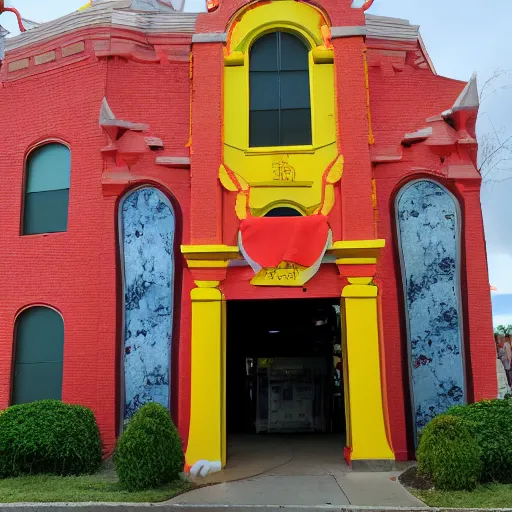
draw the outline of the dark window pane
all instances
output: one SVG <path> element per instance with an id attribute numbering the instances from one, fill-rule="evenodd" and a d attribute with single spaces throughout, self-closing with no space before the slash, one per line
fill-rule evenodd
<path id="1" fill-rule="evenodd" d="M 297 109 L 293 110 L 281 110 L 281 145 L 308 145 L 312 144 L 311 125 L 311 111 L 308 109 Z"/>
<path id="2" fill-rule="evenodd" d="M 280 67 L 281 70 L 309 70 L 308 54 L 308 50 L 304 43 L 297 37 L 284 32 L 280 34 L 280 48 L 281 52 Z"/>
<path id="3" fill-rule="evenodd" d="M 262 37 L 255 42 L 250 53 L 250 71 L 277 71 L 278 67 L 278 32 L 272 33 Z"/>
<path id="4" fill-rule="evenodd" d="M 250 57 L 250 147 L 294 145 L 308 145 L 312 143 L 308 48 L 299 38 L 287 33 L 275 32 L 259 39 L 252 47 Z"/>
<path id="5" fill-rule="evenodd" d="M 279 76 L 277 72 L 250 72 L 250 110 L 275 110 L 279 109 Z"/>
<path id="6" fill-rule="evenodd" d="M 280 146 L 279 137 L 279 111 L 275 110 L 273 111 L 256 111 L 250 112 L 250 147 Z"/>
<path id="7" fill-rule="evenodd" d="M 265 216 L 266 217 L 300 217 L 302 216 L 300 212 L 292 208 L 288 207 L 278 207 L 269 211 Z"/>
<path id="8" fill-rule="evenodd" d="M 15 366 L 12 402 L 13 405 L 31 402 L 46 399 L 54 399 L 61 400 L 62 396 L 62 361 L 55 363 L 17 364 Z"/>
<path id="9" fill-rule="evenodd" d="M 55 143 L 51 143 L 37 148 L 31 152 L 27 160 L 27 182 L 26 191 L 27 193 L 67 189 L 70 185 L 70 153 L 69 148 L 61 144 Z"/>
<path id="10" fill-rule="evenodd" d="M 20 316 L 17 324 L 16 337 L 17 341 L 16 346 L 16 363 L 34 363 L 62 361 L 63 357 L 63 349 L 64 327 L 61 316 L 51 308 L 41 307 L 33 307 L 23 312 Z"/>
<path id="11" fill-rule="evenodd" d="M 306 71 L 288 71 L 280 73 L 281 87 L 281 109 L 310 109 L 310 94 L 309 73 Z"/>
<path id="12" fill-rule="evenodd" d="M 62 232 L 67 231 L 69 194 L 69 189 L 44 192 L 29 193 L 25 195 L 24 224 L 23 234 L 27 235 L 41 233 Z"/>
<path id="13" fill-rule="evenodd" d="M 62 392 L 64 327 L 62 317 L 54 310 L 44 307 L 32 307 L 21 313 L 17 320 L 15 338 L 16 349 L 15 353 L 12 404 L 19 404 L 44 399 L 61 399 Z"/>

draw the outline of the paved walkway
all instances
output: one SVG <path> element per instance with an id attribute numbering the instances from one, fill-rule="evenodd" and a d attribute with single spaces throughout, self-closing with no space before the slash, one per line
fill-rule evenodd
<path id="1" fill-rule="evenodd" d="M 343 460 L 343 440 L 333 436 L 247 436 L 230 439 L 228 446 L 228 468 L 222 472 L 196 482 L 215 484 L 181 495 L 168 503 L 175 504 L 276 505 L 300 505 L 304 506 L 325 505 L 341 506 L 350 505 L 361 506 L 424 507 L 423 503 L 411 495 L 397 480 L 400 471 L 385 473 L 358 473 L 350 471 Z"/>

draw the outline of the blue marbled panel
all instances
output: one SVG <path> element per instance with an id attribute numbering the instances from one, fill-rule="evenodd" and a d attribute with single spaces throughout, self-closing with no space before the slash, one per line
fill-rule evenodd
<path id="1" fill-rule="evenodd" d="M 431 419 L 451 406 L 465 402 L 465 380 L 463 358 L 460 302 L 459 233 L 459 215 L 456 200 L 441 186 L 433 181 L 421 180 L 405 186 L 397 197 L 397 217 L 405 291 L 406 315 L 408 327 L 409 361 L 415 432 L 416 437 Z"/>
<path id="2" fill-rule="evenodd" d="M 137 409 L 146 402 L 155 401 L 169 408 L 171 343 L 173 322 L 174 251 L 175 217 L 169 202 L 161 192 L 154 188 L 142 188 L 134 191 L 123 200 L 121 208 L 121 240 L 124 263 L 124 297 L 125 301 L 124 348 L 124 388 L 125 392 L 124 421 L 128 421 Z"/>

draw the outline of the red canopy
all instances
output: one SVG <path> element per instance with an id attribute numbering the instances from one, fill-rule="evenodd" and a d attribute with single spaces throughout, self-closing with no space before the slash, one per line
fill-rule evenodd
<path id="1" fill-rule="evenodd" d="M 330 231 L 327 217 L 319 215 L 304 217 L 253 217 L 243 220 L 240 227 L 241 241 L 244 250 L 251 259 L 263 268 L 273 268 L 284 262 L 292 263 L 308 268 L 314 265 L 323 255 Z"/>

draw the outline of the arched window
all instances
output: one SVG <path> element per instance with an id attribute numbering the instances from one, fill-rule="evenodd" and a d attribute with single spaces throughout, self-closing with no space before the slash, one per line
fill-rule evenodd
<path id="1" fill-rule="evenodd" d="M 37 306 L 24 310 L 17 318 L 15 329 L 15 346 L 14 375 L 12 391 L 12 405 L 46 399 L 61 399 L 62 394 L 63 361 L 64 339 L 64 326 L 62 316 L 52 308 Z"/>
<path id="2" fill-rule="evenodd" d="M 311 112 L 308 49 L 300 39 L 288 33 L 282 32 L 273 32 L 262 37 L 255 42 L 250 52 L 250 147 L 308 145 L 312 144 Z"/>
<path id="3" fill-rule="evenodd" d="M 119 225 L 124 291 L 124 340 L 122 360 L 123 368 L 123 378 L 122 387 L 124 395 L 122 416 L 125 425 L 142 404 L 155 401 L 166 407 L 170 407 L 170 390 L 171 354 L 173 326 L 175 259 L 174 255 L 176 220 L 173 208 L 165 195 L 154 187 L 145 187 L 129 192 L 120 204 Z"/>
<path id="4" fill-rule="evenodd" d="M 429 421 L 452 406 L 466 403 L 466 390 L 464 369 L 460 269 L 460 221 L 459 206 L 456 198 L 438 183 L 430 180 L 418 180 L 405 185 L 399 193 L 396 200 L 397 226 L 404 291 L 412 406 L 414 431 L 416 440 Z"/>
<path id="5" fill-rule="evenodd" d="M 57 143 L 49 143 L 34 149 L 28 156 L 26 163 L 26 177 L 23 223 L 23 235 L 44 233 L 61 232 L 67 231 L 68 221 L 68 211 L 70 180 L 70 152 L 67 146 Z"/>

